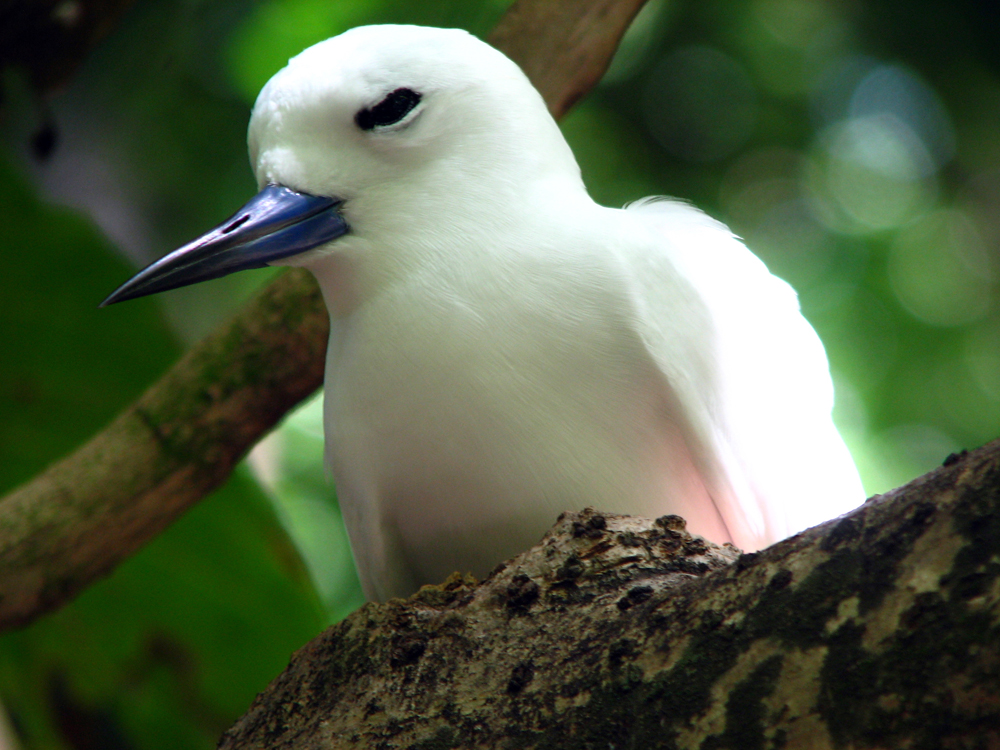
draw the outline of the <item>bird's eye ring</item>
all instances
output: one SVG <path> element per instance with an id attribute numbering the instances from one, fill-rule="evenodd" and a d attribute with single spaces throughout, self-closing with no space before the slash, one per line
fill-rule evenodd
<path id="1" fill-rule="evenodd" d="M 419 93 L 407 88 L 399 88 L 388 94 L 381 102 L 370 108 L 365 108 L 358 111 L 355 116 L 355 122 L 361 130 L 370 131 L 376 128 L 389 126 L 399 122 L 418 105 L 422 97 Z"/>

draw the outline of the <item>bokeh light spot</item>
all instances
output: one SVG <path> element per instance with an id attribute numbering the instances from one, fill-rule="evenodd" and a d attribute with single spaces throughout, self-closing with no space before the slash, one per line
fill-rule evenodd
<path id="1" fill-rule="evenodd" d="M 951 160 L 955 151 L 955 140 L 950 118 L 935 92 L 912 72 L 898 65 L 883 65 L 875 68 L 862 79 L 852 94 L 848 107 L 850 118 L 890 117 L 902 123 L 915 135 L 930 158 L 916 160 L 915 165 L 922 169 L 921 176 L 926 176 Z"/>
<path id="2" fill-rule="evenodd" d="M 969 332 L 964 343 L 964 363 L 969 370 L 979 390 L 994 402 L 1000 404 L 1000 320 L 991 320 Z"/>
<path id="3" fill-rule="evenodd" d="M 888 271 L 893 290 L 901 304 L 911 315 L 925 323 L 937 326 L 956 326 L 970 323 L 983 317 L 992 305 L 995 270 L 991 259 L 974 224 L 964 212 L 952 209 L 936 211 L 901 231 L 894 241 L 888 260 Z"/>
<path id="4" fill-rule="evenodd" d="M 922 142 L 906 124 L 891 115 L 877 115 L 839 122 L 822 132 L 808 174 L 808 185 L 820 218 L 836 232 L 859 233 L 890 229 L 903 224 L 928 207 L 937 195 L 936 183 L 932 177 L 923 177 L 932 171 L 930 157 Z"/>
<path id="5" fill-rule="evenodd" d="M 753 4 L 753 18 L 762 26 L 778 41 L 789 47 L 804 49 L 815 43 L 816 35 L 835 19 L 834 9 L 827 3 L 822 0 L 757 0 Z"/>
<path id="6" fill-rule="evenodd" d="M 803 200 L 798 199 L 783 202 L 771 208 L 747 235 L 746 239 L 761 259 L 765 261 L 770 271 L 793 284 L 799 290 L 817 281 L 830 266 L 836 251 L 831 237 L 816 221 Z"/>
<path id="7" fill-rule="evenodd" d="M 669 153 L 682 160 L 696 162 L 711 162 L 727 157 L 745 144 L 752 134 L 757 116 L 756 94 L 749 76 L 737 62 L 717 49 L 701 46 L 690 46 L 671 53 L 655 66 L 646 82 L 642 103 L 646 125 L 657 140 Z"/>

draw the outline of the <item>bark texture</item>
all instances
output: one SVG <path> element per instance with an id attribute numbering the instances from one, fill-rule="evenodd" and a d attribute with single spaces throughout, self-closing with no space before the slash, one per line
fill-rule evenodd
<path id="1" fill-rule="evenodd" d="M 40 614 L 63 603 L 140 548 L 191 505 L 222 483 L 251 446 L 321 382 L 329 321 L 317 285 L 305 271 L 285 273 L 256 297 L 232 322 L 198 344 L 132 406 L 78 450 L 0 501 L 0 629 L 26 624 Z"/>
<path id="2" fill-rule="evenodd" d="M 540 544 L 497 569 L 482 584 L 456 575 L 440 587 L 426 587 L 409 599 L 367 605 L 308 644 L 219 743 L 226 750 L 274 749 L 507 748 L 518 750 L 695 748 L 714 750 L 861 748 L 1000 748 L 1000 444 L 999 440 L 889 494 L 874 497 L 856 511 L 749 556 L 690 537 L 674 515 L 652 522 L 591 511 L 563 515 Z"/>
<path id="3" fill-rule="evenodd" d="M 321 385 L 329 323 L 315 282 L 302 271 L 292 271 L 279 278 L 226 325 L 200 343 L 135 403 L 80 449 L 0 501 L 0 630 L 21 625 L 65 602 L 153 538 L 186 509 L 224 481 L 242 456 L 292 408 Z M 523 67 L 541 89 L 553 111 L 561 114 L 599 79 L 642 0 L 519 0 L 498 24 L 492 41 Z M 30 6 L 44 15 L 52 2 Z M 23 2 L 12 5 L 10 12 L 31 5 Z"/>
<path id="4" fill-rule="evenodd" d="M 490 35 L 488 41 L 517 62 L 543 96 L 553 116 L 560 118 L 601 79 L 608 66 L 623 34 L 647 0 L 603 0 L 575 3 L 558 0 L 517 0 Z"/>

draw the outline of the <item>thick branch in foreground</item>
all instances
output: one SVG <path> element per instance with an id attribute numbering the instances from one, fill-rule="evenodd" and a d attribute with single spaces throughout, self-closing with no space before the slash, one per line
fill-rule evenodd
<path id="1" fill-rule="evenodd" d="M 649 521 L 588 511 L 564 515 L 538 546 L 508 562 L 480 584 L 456 576 L 441 587 L 426 587 L 409 599 L 367 605 L 305 646 L 220 743 L 224 749 L 507 748 L 527 749 L 664 748 L 820 750 L 824 748 L 1000 748 L 1000 445 L 999 441 L 891 493 L 873 498 L 854 512 L 749 556 L 690 537 L 677 517 Z"/>
<path id="2" fill-rule="evenodd" d="M 0 501 L 0 629 L 22 624 L 63 603 L 145 544 L 192 504 L 223 482 L 246 451 L 290 409 L 321 385 L 328 321 L 315 283 L 302 272 L 284 274 L 221 329 L 201 342 L 136 403 L 76 452 Z M 535 78 L 553 111 L 560 113 L 600 79 L 640 0 L 519 0 L 499 22 L 491 39 Z"/>

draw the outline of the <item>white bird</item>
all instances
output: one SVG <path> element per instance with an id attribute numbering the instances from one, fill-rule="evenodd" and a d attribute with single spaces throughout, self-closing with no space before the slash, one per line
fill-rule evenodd
<path id="1" fill-rule="evenodd" d="M 326 451 L 365 595 L 374 600 L 406 595 L 457 570 L 480 574 L 536 542 L 561 511 L 586 507 L 650 517 L 678 513 L 694 533 L 752 551 L 852 508 L 865 498 L 854 464 L 831 419 L 832 386 L 823 346 L 799 310 L 796 295 L 721 224 L 682 202 L 651 197 L 621 210 L 602 207 L 589 198 L 573 155 L 537 91 L 512 60 L 463 31 L 409 26 L 360 27 L 306 49 L 270 80 L 257 99 L 249 126 L 249 154 L 261 192 L 225 224 L 145 269 L 108 298 L 107 304 L 270 263 L 303 266 L 316 274 L 332 319 L 325 382 Z"/>

